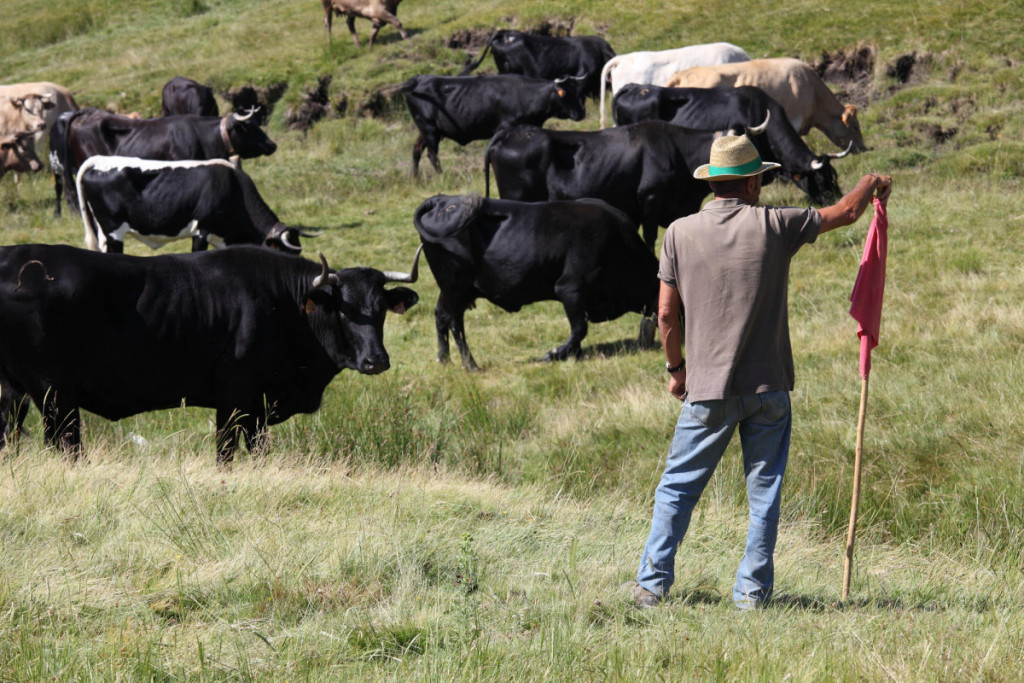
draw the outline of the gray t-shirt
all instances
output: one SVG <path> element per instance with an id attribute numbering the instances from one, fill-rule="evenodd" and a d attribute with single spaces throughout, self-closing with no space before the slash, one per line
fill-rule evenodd
<path id="1" fill-rule="evenodd" d="M 815 209 L 756 207 L 734 198 L 709 201 L 701 212 L 676 220 L 668 229 L 662 246 L 659 279 L 677 288 L 682 299 L 687 366 L 686 385 L 690 401 L 708 400 L 794 388 L 794 371 L 788 325 L 788 281 L 790 260 L 803 244 L 815 242 L 821 226 L 821 216 Z"/>

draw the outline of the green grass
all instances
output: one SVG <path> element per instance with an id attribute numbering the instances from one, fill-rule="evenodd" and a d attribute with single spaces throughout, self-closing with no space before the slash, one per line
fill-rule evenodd
<path id="1" fill-rule="evenodd" d="M 821 54 L 871 44 L 877 53 L 859 116 L 870 152 L 835 162 L 845 190 L 867 171 L 893 174 L 888 276 L 881 344 L 873 355 L 858 542 L 851 602 L 839 604 L 859 392 L 855 324 L 846 313 L 868 220 L 825 236 L 796 256 L 790 283 L 791 328 L 796 358 L 795 424 L 777 562 L 777 604 L 763 613 L 736 615 L 727 600 L 745 532 L 746 507 L 736 444 L 720 466 L 678 557 L 678 586 L 666 610 L 638 613 L 618 586 L 634 575 L 678 405 L 666 393 L 662 352 L 636 348 L 637 315 L 590 327 L 582 361 L 548 365 L 538 360 L 569 334 L 561 306 L 544 302 L 510 315 L 484 301 L 467 314 L 467 335 L 482 374 L 437 364 L 433 312 L 438 290 L 428 270 L 415 286 L 422 302 L 384 327 L 393 368 L 378 378 L 342 372 L 327 390 L 321 410 L 271 428 L 271 453 L 257 460 L 242 454 L 231 472 L 214 467 L 212 410 L 158 411 L 113 423 L 85 416 L 86 461 L 73 466 L 40 446 L 38 414 L 29 417 L 32 434 L 0 461 L 0 679 L 311 679 L 783 679 L 1017 680 L 1023 664 L 1024 434 L 1019 406 L 1023 386 L 1024 110 L 1019 3 L 867 2 L 839 9 L 804 0 L 661 6 L 605 2 L 407 2 L 398 11 L 413 41 L 385 26 L 373 51 L 354 47 L 342 22 L 328 46 L 318 2 L 68 0 L 59 4 L 6 0 L 5 19 L 20 28 L 0 44 L 3 81 L 51 80 L 71 87 L 80 104 L 155 115 L 163 83 L 177 73 L 227 88 L 289 84 L 268 128 L 280 151 L 245 165 L 283 221 L 322 229 L 306 256 L 323 251 L 332 265 L 407 269 L 418 240 L 410 218 L 420 202 L 435 193 L 480 193 L 483 143 L 441 145 L 442 176 L 423 165 L 420 180 L 408 179 L 415 128 L 400 105 L 378 119 L 355 116 L 374 93 L 419 72 L 455 73 L 466 53 L 441 46 L 458 29 L 535 26 L 546 19 L 575 20 L 575 34 L 601 32 L 619 53 L 719 40 L 740 44 L 754 57 L 793 55 L 815 62 Z M 1 242 L 83 242 L 78 218 L 53 219 L 51 180 L 42 174 L 0 181 Z M 319 122 L 307 134 L 286 130 L 284 111 L 323 75 L 332 75 L 331 98 L 349 97 L 348 115 Z M 766 187 L 765 202 L 801 205 L 807 200 L 792 187 Z M 904 85 L 886 71 L 906 55 L 915 55 L 914 75 Z M 596 129 L 594 105 L 585 121 L 551 126 Z M 832 151 L 822 134 L 810 134 L 812 149 Z M 356 22 L 364 45 L 370 24 Z"/>

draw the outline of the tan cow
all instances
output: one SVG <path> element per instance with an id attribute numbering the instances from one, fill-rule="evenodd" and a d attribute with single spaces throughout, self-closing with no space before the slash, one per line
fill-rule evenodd
<path id="1" fill-rule="evenodd" d="M 6 85 L 0 85 L 0 110 L 5 111 L 0 122 L 0 132 L 14 132 L 30 130 L 36 131 L 35 142 L 39 143 L 46 136 L 61 112 L 80 109 L 70 92 L 62 86 L 47 82 L 37 82 Z M 22 120 L 22 125 L 15 128 L 7 118 L 10 109 L 16 109 Z M 45 123 L 41 128 L 36 125 L 40 119 Z"/>
<path id="2" fill-rule="evenodd" d="M 403 39 L 408 40 L 410 37 L 396 16 L 397 7 L 402 0 L 322 0 L 325 16 L 324 23 L 330 41 L 333 15 L 345 15 L 347 24 L 356 46 L 361 47 L 355 29 L 354 22 L 356 17 L 368 18 L 373 25 L 368 47 L 372 48 L 374 40 L 383 23 L 389 23 L 398 29 Z"/>
<path id="3" fill-rule="evenodd" d="M 36 155 L 33 140 L 33 131 L 24 131 L 26 132 L 0 134 L 0 178 L 8 171 L 17 172 L 36 172 L 42 168 L 42 164 Z"/>
<path id="4" fill-rule="evenodd" d="M 701 88 L 751 86 L 758 87 L 781 104 L 793 126 L 801 135 L 805 135 L 812 127 L 821 130 L 834 144 L 844 149 L 851 146 L 854 153 L 866 150 L 854 105 L 842 105 L 810 65 L 797 59 L 787 58 L 769 58 L 711 66 L 699 66 L 675 73 L 667 83 L 666 87 L 697 87 Z"/>

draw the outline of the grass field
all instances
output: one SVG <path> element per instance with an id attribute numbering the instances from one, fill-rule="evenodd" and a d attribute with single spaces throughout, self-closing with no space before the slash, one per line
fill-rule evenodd
<path id="1" fill-rule="evenodd" d="M 0 45 L 0 81 L 55 81 L 71 88 L 80 104 L 157 115 L 161 84 L 178 73 L 226 89 L 287 85 L 267 128 L 279 151 L 245 166 L 282 220 L 323 230 L 305 254 L 325 253 L 332 265 L 407 269 L 418 240 L 410 218 L 421 201 L 435 193 L 480 193 L 483 143 L 441 145 L 442 176 L 423 164 L 419 180 L 408 178 L 415 128 L 403 108 L 378 93 L 416 73 L 455 73 L 467 54 L 445 44 L 460 32 L 574 23 L 573 34 L 601 33 L 618 53 L 727 39 L 760 56 L 849 57 L 865 46 L 874 53 L 852 82 L 832 85 L 857 102 L 869 152 L 835 162 L 846 190 L 865 172 L 891 173 L 889 265 L 881 344 L 873 356 L 858 543 L 851 601 L 839 602 L 859 392 L 856 325 L 846 313 L 869 216 L 801 251 L 791 271 L 790 316 L 797 374 L 793 438 L 778 552 L 776 603 L 752 615 L 735 612 L 728 597 L 745 534 L 746 504 L 736 443 L 714 477 L 676 562 L 678 582 L 665 609 L 638 612 L 620 585 L 634 576 L 678 405 L 666 394 L 662 351 L 636 348 L 637 315 L 590 327 L 581 362 L 539 363 L 569 332 L 560 305 L 544 302 L 510 315 L 483 301 L 467 315 L 467 337 L 483 373 L 436 363 L 433 309 L 438 290 L 428 270 L 414 286 L 422 301 L 403 317 L 389 317 L 384 333 L 393 368 L 377 378 L 343 372 L 330 384 L 321 410 L 271 428 L 271 453 L 259 459 L 242 454 L 229 472 L 214 466 L 212 410 L 159 411 L 113 423 L 85 415 L 86 460 L 72 466 L 41 446 L 38 413 L 30 416 L 31 437 L 4 453 L 0 468 L 0 676 L 5 680 L 364 680 L 683 680 L 1019 680 L 1024 662 L 1024 425 L 1021 420 L 1024 268 L 1024 52 L 1019 1 L 864 3 L 843 8 L 805 0 L 741 1 L 663 6 L 652 3 L 412 0 L 398 9 L 412 42 L 385 26 L 372 52 L 365 48 L 370 24 L 356 21 L 364 48 L 354 47 L 341 21 L 328 45 L 318 2 L 219 0 L 69 0 L 58 4 L 5 0 L 3 13 L 14 30 Z M 42 174 L 0 180 L 1 242 L 83 242 L 79 218 L 52 218 L 52 181 Z M 303 133 L 287 125 L 306 92 L 329 74 L 332 114 Z M 765 203 L 805 204 L 793 186 L 771 186 Z M 552 126 L 597 129 L 598 113 L 590 104 L 586 121 Z M 823 135 L 810 134 L 812 149 L 832 151 Z M 347 97 L 344 117 L 332 107 Z"/>

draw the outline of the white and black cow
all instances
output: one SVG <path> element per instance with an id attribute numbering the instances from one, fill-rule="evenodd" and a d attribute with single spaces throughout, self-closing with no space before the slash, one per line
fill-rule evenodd
<path id="1" fill-rule="evenodd" d="M 630 311 L 653 314 L 658 294 L 657 261 L 639 238 L 634 225 L 625 214 L 595 199 L 530 203 L 468 196 L 436 195 L 420 205 L 413 219 L 423 243 L 423 252 L 441 290 L 435 313 L 440 362 L 449 359 L 449 332 L 453 336 L 466 370 L 479 370 L 465 339 L 464 314 L 480 296 L 512 313 L 536 301 L 555 300 L 562 302 L 572 330 L 566 342 L 545 354 L 545 360 L 561 360 L 579 356 L 589 322 L 610 321 Z"/>
<path id="2" fill-rule="evenodd" d="M 129 233 L 155 250 L 173 240 L 192 238 L 192 251 L 203 251 L 210 245 L 218 247 L 242 244 L 258 244 L 294 253 L 300 253 L 299 237 L 314 235 L 283 224 L 263 200 L 250 177 L 230 162 L 219 159 L 200 161 L 159 161 L 117 156 L 92 156 L 84 162 L 75 180 L 85 231 L 85 243 L 89 249 L 122 254 L 125 235 Z"/>
<path id="3" fill-rule="evenodd" d="M 27 395 L 43 415 L 44 440 L 76 458 L 81 449 L 80 409 L 114 420 L 145 412 L 189 405 L 216 409 L 218 462 L 231 461 L 241 434 L 251 452 L 263 450 L 267 426 L 319 408 L 323 391 L 337 373 L 346 368 L 370 375 L 386 371 L 391 363 L 382 338 L 386 312 L 403 313 L 418 301 L 417 293 L 405 287 L 385 288 L 387 282 L 416 280 L 418 253 L 410 273 L 388 273 L 369 268 L 330 269 L 321 254 L 321 263 L 252 246 L 201 253 L 145 257 L 101 254 L 64 245 L 0 246 L 0 446 L 25 416 L 22 400 Z M 122 370 L 111 370 L 112 353 Z"/>

